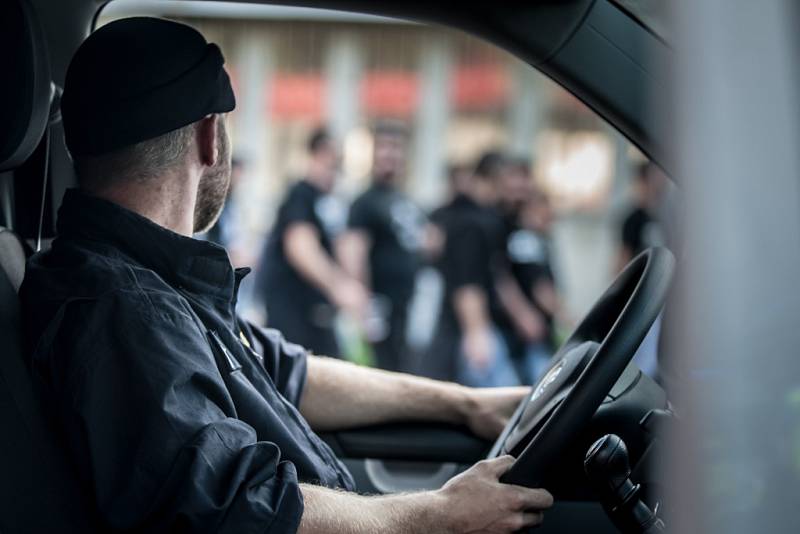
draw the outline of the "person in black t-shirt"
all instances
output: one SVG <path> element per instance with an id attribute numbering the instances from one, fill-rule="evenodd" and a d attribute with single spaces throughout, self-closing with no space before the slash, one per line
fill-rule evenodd
<path id="1" fill-rule="evenodd" d="M 543 329 L 541 337 L 523 343 L 519 348 L 514 360 L 522 382 L 528 384 L 535 383 L 548 367 L 552 355 L 556 348 L 555 330 L 555 318 L 559 310 L 559 300 L 551 264 L 550 230 L 552 225 L 553 212 L 546 194 L 535 186 L 530 189 L 527 200 L 519 210 L 518 227 L 509 235 L 506 243 L 507 253 L 511 263 L 512 274 L 526 297 L 543 322 Z"/>
<path id="2" fill-rule="evenodd" d="M 408 135 L 404 125 L 392 122 L 382 122 L 375 127 L 371 186 L 355 200 L 350 210 L 347 232 L 342 242 L 341 252 L 342 264 L 353 277 L 363 282 L 372 292 L 370 320 L 366 333 L 373 346 L 377 367 L 390 370 L 405 370 L 409 364 L 406 330 L 408 306 L 414 291 L 415 278 L 420 265 L 425 240 L 426 220 L 423 213 L 400 189 L 400 181 L 405 171 Z"/>
<path id="3" fill-rule="evenodd" d="M 445 294 L 435 338 L 422 365 L 421 373 L 434 378 L 453 380 L 473 386 L 507 385 L 518 383 L 516 373 L 509 360 L 506 344 L 496 327 L 500 304 L 494 281 L 502 264 L 502 222 L 493 206 L 496 202 L 497 176 L 505 164 L 503 156 L 490 151 L 480 159 L 471 178 L 461 191 L 457 191 L 453 199 L 435 213 L 435 223 L 445 233 L 444 248 L 439 264 L 445 283 Z"/>
<path id="4" fill-rule="evenodd" d="M 339 154 L 332 140 L 324 130 L 317 130 L 311 137 L 308 145 L 309 161 L 307 176 L 293 185 L 289 190 L 279 209 L 272 233 L 268 239 L 262 264 L 262 287 L 266 304 L 268 325 L 281 331 L 291 340 L 308 348 L 316 353 L 331 356 L 341 356 L 333 327 L 334 317 L 339 309 L 357 316 L 362 314 L 367 302 L 367 293 L 361 284 L 347 275 L 337 264 L 334 254 L 334 241 L 344 228 L 346 215 L 345 210 L 330 194 L 339 165 Z"/>
<path id="5" fill-rule="evenodd" d="M 473 177 L 473 169 L 466 165 L 453 164 L 448 167 L 448 184 L 449 188 L 446 200 L 442 205 L 432 211 L 428 216 L 430 241 L 429 248 L 429 260 L 432 266 L 438 270 L 441 276 L 445 239 L 445 229 L 447 222 L 453 211 L 458 209 L 458 204 L 455 200 L 468 194 Z"/>
<path id="6" fill-rule="evenodd" d="M 621 245 L 618 260 L 618 270 L 622 269 L 638 254 L 650 247 L 664 245 L 664 238 L 662 230 L 655 214 L 662 196 L 665 184 L 665 176 L 655 165 L 648 161 L 641 164 L 637 169 L 633 184 L 634 204 L 631 210 L 624 219 L 621 226 Z"/>
<path id="7" fill-rule="evenodd" d="M 546 315 L 537 304 L 528 279 L 535 274 L 537 258 L 531 257 L 535 252 L 530 247 L 543 244 L 542 237 L 522 225 L 522 213 L 531 199 L 532 187 L 530 164 L 526 159 L 506 157 L 504 168 L 497 176 L 498 201 L 496 206 L 503 228 L 501 250 L 501 266 L 496 277 L 497 292 L 501 303 L 497 319 L 497 326 L 507 344 L 512 360 L 517 368 L 521 382 L 530 384 L 535 380 L 536 368 L 529 362 L 544 360 L 549 352 L 546 348 L 550 329 Z"/>

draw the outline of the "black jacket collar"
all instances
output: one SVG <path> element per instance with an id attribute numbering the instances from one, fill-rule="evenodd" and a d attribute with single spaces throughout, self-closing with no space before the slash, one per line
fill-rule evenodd
<path id="1" fill-rule="evenodd" d="M 187 290 L 199 296 L 210 296 L 230 302 L 234 297 L 239 281 L 250 269 L 240 269 L 235 275 L 225 249 L 213 243 L 183 236 L 161 226 L 138 214 L 109 201 L 91 195 L 77 189 L 70 189 L 65 194 L 58 216 L 57 228 L 59 235 L 68 238 L 84 239 L 108 245 L 142 266 L 151 269 L 177 290 Z"/>

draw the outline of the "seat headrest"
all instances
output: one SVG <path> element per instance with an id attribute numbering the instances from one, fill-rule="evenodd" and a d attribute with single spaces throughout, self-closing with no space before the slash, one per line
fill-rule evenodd
<path id="1" fill-rule="evenodd" d="M 0 172 L 10 170 L 22 164 L 32 153 L 40 141 L 48 121 L 51 93 L 51 76 L 44 32 L 33 8 L 27 0 L 3 0 L 0 4 L 0 69 L 4 74 L 0 88 Z"/>

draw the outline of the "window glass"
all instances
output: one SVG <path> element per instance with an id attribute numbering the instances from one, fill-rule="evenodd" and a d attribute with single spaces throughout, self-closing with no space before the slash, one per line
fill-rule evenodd
<path id="1" fill-rule="evenodd" d="M 313 9 L 214 2 L 152 2 L 116 0 L 103 9 L 97 25 L 127 16 L 144 14 L 171 18 L 194 26 L 222 48 L 237 98 L 237 109 L 227 118 L 236 161 L 229 203 L 211 238 L 226 246 L 234 265 L 255 267 L 240 297 L 240 312 L 255 321 L 290 329 L 267 303 L 291 308 L 280 292 L 287 287 L 301 311 L 299 321 L 334 333 L 341 356 L 369 364 L 381 364 L 381 351 L 401 351 L 390 366 L 420 372 L 436 355 L 443 322 L 459 319 L 442 311 L 453 306 L 455 279 L 462 276 L 480 286 L 480 277 L 507 271 L 489 265 L 493 256 L 504 255 L 512 275 L 541 325 L 516 325 L 493 287 L 486 296 L 487 315 L 495 335 L 483 337 L 484 349 L 495 355 L 501 346 L 518 357 L 527 351 L 539 354 L 538 365 L 613 278 L 625 257 L 662 239 L 655 216 L 639 208 L 652 193 L 636 177 L 644 156 L 585 105 L 531 67 L 505 51 L 463 32 L 380 17 Z M 258 280 L 287 267 L 268 243 L 297 220 L 309 222 L 326 240 L 326 253 L 337 263 L 342 236 L 360 232 L 370 237 L 369 274 L 363 280 L 369 299 L 357 321 L 326 290 L 291 277 L 277 289 Z M 507 167 L 517 169 L 494 189 L 519 200 L 512 217 L 493 208 L 502 237 L 486 240 L 481 269 L 453 274 L 460 266 L 448 265 L 446 224 L 435 220 L 463 183 L 470 183 L 478 160 L 490 150 L 503 153 Z M 339 159 L 332 195 L 295 191 L 295 185 L 311 171 L 310 136 L 323 126 Z M 374 179 L 379 150 L 385 160 L 401 157 L 399 177 L 393 184 L 402 203 L 379 192 L 363 200 Z M 398 126 L 405 132 L 399 154 L 376 142 L 374 127 L 383 124 Z M 508 383 L 521 374 L 512 366 L 505 375 L 499 371 L 494 383 Z M 400 256 L 402 249 L 414 249 L 416 263 L 412 267 Z M 459 358 L 467 335 L 446 349 Z M 455 253 L 471 259 L 468 242 Z M 299 330 L 297 336 L 315 338 L 314 330 Z M 457 229 L 451 229 L 449 244 L 458 244 Z M 406 320 L 392 319 L 400 310 Z M 474 353 L 482 342 L 472 339 Z"/>

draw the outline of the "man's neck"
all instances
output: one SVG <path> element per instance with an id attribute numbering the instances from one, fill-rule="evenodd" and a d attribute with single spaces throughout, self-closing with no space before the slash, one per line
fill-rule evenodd
<path id="1" fill-rule="evenodd" d="M 184 236 L 191 237 L 194 229 L 194 212 L 197 189 L 197 181 L 169 174 L 164 176 L 150 179 L 143 182 L 135 181 L 119 183 L 105 189 L 97 191 L 89 191 L 93 195 L 111 201 L 146 218 L 159 225 Z"/>

